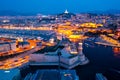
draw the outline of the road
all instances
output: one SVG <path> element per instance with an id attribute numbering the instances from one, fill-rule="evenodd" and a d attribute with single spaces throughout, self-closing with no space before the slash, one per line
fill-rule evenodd
<path id="1" fill-rule="evenodd" d="M 23 51 L 22 54 L 16 56 L 8 59 L 8 58 L 4 60 L 1 60 L 0 63 L 0 69 L 5 69 L 5 70 L 18 67 L 23 65 L 24 64 L 29 62 L 29 56 L 30 54 L 35 52 L 45 47 L 43 46 L 41 47 L 36 47 L 32 49 Z"/>

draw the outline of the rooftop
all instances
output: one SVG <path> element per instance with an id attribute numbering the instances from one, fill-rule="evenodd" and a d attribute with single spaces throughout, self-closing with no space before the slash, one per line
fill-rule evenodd
<path id="1" fill-rule="evenodd" d="M 47 52 L 54 52 L 60 48 L 64 48 L 61 46 L 56 45 L 54 46 L 46 46 L 45 48 L 38 51 L 32 54 L 43 54 Z"/>

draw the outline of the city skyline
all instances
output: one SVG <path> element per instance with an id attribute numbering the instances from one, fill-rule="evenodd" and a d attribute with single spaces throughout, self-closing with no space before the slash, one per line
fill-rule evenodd
<path id="1" fill-rule="evenodd" d="M 0 0 L 0 40 L 0 80 L 120 80 L 120 8 L 119 6 L 120 0 L 80 0 Z"/>
<path id="2" fill-rule="evenodd" d="M 84 0 L 81 1 L 77 0 L 71 1 L 55 0 L 57 1 L 52 0 L 48 1 L 50 0 L 39 1 L 39 0 L 32 1 L 28 0 L 30 1 L 26 0 L 21 0 L 19 1 L 15 0 L 9 1 L 11 0 L 3 0 L 5 1 L 0 1 L 1 5 L 0 11 L 12 11 L 24 13 L 35 13 L 48 14 L 52 14 L 61 13 L 66 9 L 68 9 L 69 12 L 79 13 L 83 12 L 96 11 L 100 11 L 115 10 L 120 10 L 119 5 L 120 1 L 118 0 L 115 1 L 111 0 L 99 1 L 101 0 L 92 0 L 88 1 L 86 0 L 82 1 Z"/>

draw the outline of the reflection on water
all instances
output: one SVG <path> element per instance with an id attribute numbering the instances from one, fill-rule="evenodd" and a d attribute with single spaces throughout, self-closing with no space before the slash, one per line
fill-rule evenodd
<path id="1" fill-rule="evenodd" d="M 90 61 L 91 62 L 87 65 L 82 67 L 83 68 L 79 67 L 77 71 L 80 69 L 82 70 L 79 72 L 78 73 L 82 79 L 83 80 L 94 80 L 96 72 L 97 73 L 102 73 L 106 76 L 108 80 L 120 80 L 120 74 L 115 74 L 115 72 L 110 70 L 113 69 L 114 69 L 119 71 L 120 69 L 120 57 L 117 56 L 120 56 L 120 48 L 115 48 L 115 47 L 113 48 L 109 46 L 105 46 L 96 44 L 94 46 L 96 47 L 86 46 L 87 43 L 87 45 L 91 45 L 92 42 L 86 40 L 85 42 L 84 40 L 83 47 L 83 51 L 84 53 Z"/>
<path id="2" fill-rule="evenodd" d="M 114 56 L 116 57 L 120 57 L 120 48 L 116 47 L 113 48 Z"/>

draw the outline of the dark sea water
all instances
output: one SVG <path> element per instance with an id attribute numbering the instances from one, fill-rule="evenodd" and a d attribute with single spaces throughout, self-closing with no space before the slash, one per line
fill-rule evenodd
<path id="1" fill-rule="evenodd" d="M 83 45 L 83 51 L 86 56 L 90 61 L 91 62 L 87 65 L 83 66 L 79 66 L 75 68 L 77 72 L 78 75 L 80 76 L 81 80 L 95 80 L 95 74 L 98 73 L 104 73 L 102 74 L 108 78 L 108 80 L 120 80 L 120 74 L 116 72 L 116 70 L 120 70 L 120 58 L 118 54 L 116 57 L 112 47 L 105 46 L 94 44 L 93 46 L 95 47 L 91 47 L 89 46 Z M 90 41 L 89 43 L 88 41 L 87 43 L 91 45 Z"/>

